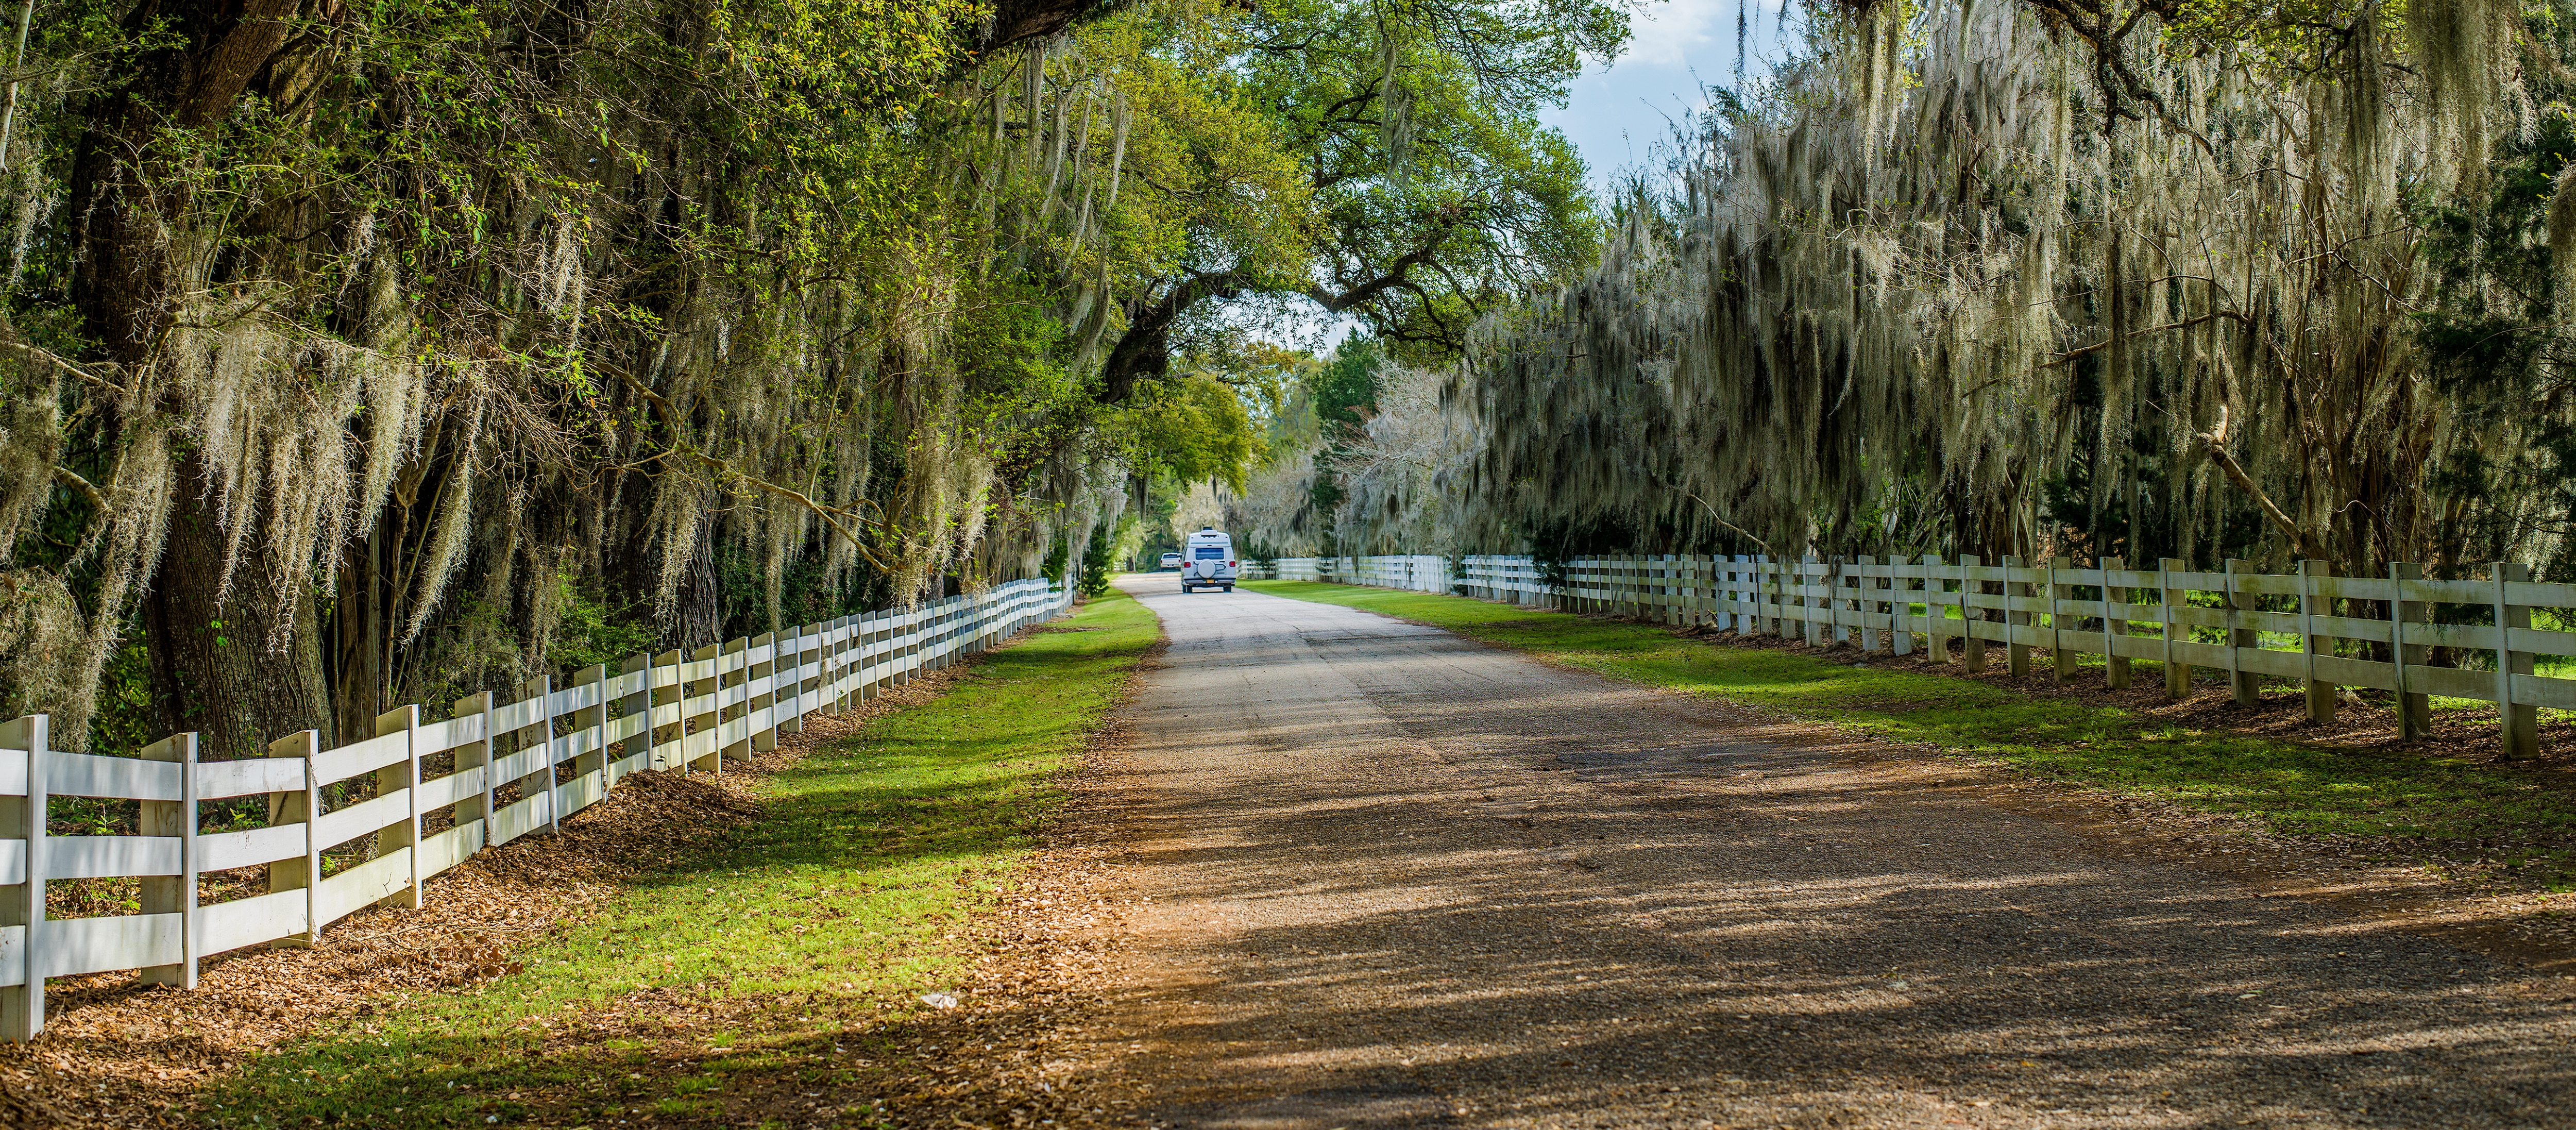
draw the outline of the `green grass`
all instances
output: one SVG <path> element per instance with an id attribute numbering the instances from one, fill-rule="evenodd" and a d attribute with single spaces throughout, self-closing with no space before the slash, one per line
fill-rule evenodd
<path id="1" fill-rule="evenodd" d="M 2251 817 L 2281 832 L 2300 836 L 2454 840 L 2503 836 L 2536 878 L 2564 887 L 2572 880 L 2569 846 L 2576 843 L 2576 798 L 2529 773 L 2403 751 L 2311 745 L 2259 736 L 2181 729 L 2131 711 L 2039 697 L 1969 680 L 1888 668 L 1855 668 L 1815 655 L 1770 648 L 1715 646 L 1651 626 L 1533 610 L 1460 597 L 1306 582 L 1262 581 L 1244 587 L 1270 594 L 1366 609 L 1457 631 L 1554 662 L 1626 680 L 1716 697 L 1906 743 L 1924 743 L 2002 761 L 2031 774 L 2076 784 L 2158 797 L 2208 811 Z M 2140 662 L 2133 677 L 2148 686 L 2161 681 L 2158 665 Z"/>
<path id="2" fill-rule="evenodd" d="M 1062 797 L 1051 781 L 1080 755 L 1138 659 L 1160 636 L 1153 614 L 1122 594 L 1093 601 L 1064 625 L 989 655 L 936 700 L 894 712 L 763 782 L 764 810 L 752 824 L 696 849 L 694 859 L 635 884 L 585 920 L 514 955 L 515 971 L 471 990 L 415 997 L 335 1030 L 295 1041 L 252 1063 L 209 1095 L 218 1125 L 275 1127 L 314 1118 L 345 1125 L 412 1127 L 510 1125 L 540 1114 L 548 1123 L 612 1125 L 642 1109 L 669 1120 L 734 1121 L 728 1100 L 763 1086 L 865 1088 L 899 1054 L 887 1043 L 922 992 L 953 986 L 970 956 L 954 938 L 1032 849 L 1040 822 Z M 548 1034 L 602 1024 L 615 1038 L 548 1041 Z"/>

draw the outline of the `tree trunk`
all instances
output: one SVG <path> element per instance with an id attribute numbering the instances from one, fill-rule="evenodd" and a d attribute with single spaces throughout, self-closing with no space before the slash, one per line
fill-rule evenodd
<path id="1" fill-rule="evenodd" d="M 261 755 L 269 740 L 307 728 L 321 729 L 328 744 L 337 744 L 330 699 L 324 682 L 319 617 L 309 588 L 295 596 L 294 622 L 280 630 L 282 612 L 268 583 L 273 567 L 264 557 L 267 540 L 256 531 L 248 538 L 229 594 L 217 599 L 225 538 L 203 489 L 205 467 L 191 457 L 180 462 L 178 492 L 159 573 L 145 605 L 155 688 L 172 730 L 199 732 L 201 757 L 212 760 Z M 281 649 L 270 647 L 283 636 Z"/>
<path id="2" fill-rule="evenodd" d="M 65 194 L 77 253 L 71 297 L 101 358 L 134 373 L 148 372 L 185 284 L 171 249 L 173 220 L 188 211 L 186 179 L 173 173 L 162 145 L 168 127 L 205 128 L 223 120 L 292 34 L 299 0 L 156 0 L 132 7 L 125 20 L 129 32 L 155 31 L 156 44 L 119 67 L 84 115 L 91 124 L 76 146 Z M 194 456 L 181 459 L 167 540 L 143 608 L 155 688 L 172 729 L 198 731 L 206 759 L 258 756 L 271 738 L 312 726 L 336 739 L 322 666 L 318 618 L 310 589 L 292 596 L 293 624 L 282 622 L 260 531 L 251 531 L 231 594 L 218 600 L 225 538 L 205 493 L 208 469 Z"/>
<path id="3" fill-rule="evenodd" d="M 333 635 L 335 648 L 332 708 L 340 725 L 337 739 L 342 745 L 373 736 L 373 719 L 386 708 L 388 657 L 385 616 L 391 594 L 387 591 L 382 551 L 385 523 L 382 518 L 368 536 L 350 545 L 345 551 L 334 602 Z"/>

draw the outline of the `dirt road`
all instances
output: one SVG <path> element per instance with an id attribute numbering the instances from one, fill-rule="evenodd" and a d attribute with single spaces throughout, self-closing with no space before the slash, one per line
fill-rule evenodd
<path id="1" fill-rule="evenodd" d="M 1532 662 L 1449 634 L 1346 609 L 1244 593 L 1181 595 L 1169 573 L 1123 582 L 1163 617 L 1172 647 L 1128 715 L 1135 746 L 1117 783 L 1128 817 L 1138 959 L 1127 1019 L 1164 1123 L 1204 1127 L 1513 1126 L 2576 1126 L 2576 979 L 2536 974 L 2186 868 L 2107 857 L 2067 829 L 1987 805 L 1940 766 L 1899 767 L 1753 740 L 1720 709 Z"/>

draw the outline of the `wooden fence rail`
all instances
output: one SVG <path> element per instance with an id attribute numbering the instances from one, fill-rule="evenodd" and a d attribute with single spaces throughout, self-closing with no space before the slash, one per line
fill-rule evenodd
<path id="1" fill-rule="evenodd" d="M 721 769 L 725 761 L 774 748 L 779 734 L 799 732 L 807 715 L 842 708 L 1061 613 L 1070 591 L 1031 579 L 910 609 L 852 616 L 699 649 L 630 657 L 614 672 L 595 664 L 557 682 L 540 675 L 507 701 L 486 692 L 458 701 L 445 721 L 426 721 L 416 704 L 377 717 L 375 738 L 328 750 L 310 729 L 272 742 L 264 759 L 199 762 L 194 733 L 164 739 L 131 758 L 54 751 L 45 714 L 0 723 L 0 1036 L 25 1042 L 44 1026 L 44 979 L 136 968 L 146 982 L 193 987 L 203 958 L 254 944 L 310 945 L 330 923 L 371 905 L 419 907 L 423 881 L 489 847 L 558 828 L 564 818 L 602 799 L 621 778 L 646 769 Z M 45 892 L 50 881 L 116 877 L 141 879 L 140 914 L 49 920 Z M 139 834 L 55 836 L 46 829 L 50 797 L 125 798 L 140 802 Z M 200 805 L 245 796 L 268 798 L 268 825 L 240 831 L 201 832 Z M 200 874 L 265 865 L 266 893 L 201 904 Z M 331 848 L 372 845 L 362 862 L 330 871 Z"/>
<path id="2" fill-rule="evenodd" d="M 2429 695 L 2496 703 L 2504 754 L 2515 759 L 2537 753 L 2539 708 L 2576 710 L 2576 680 L 2539 672 L 2540 659 L 2576 656 L 2576 632 L 2533 627 L 2536 609 L 2552 624 L 2576 623 L 2576 585 L 2531 582 L 2528 565 L 2499 562 L 2474 579 L 2431 580 L 2415 564 L 2393 564 L 2385 577 L 2337 577 L 2324 562 L 2302 562 L 2294 574 L 2266 574 L 2237 559 L 2212 572 L 2173 558 L 2141 570 L 2115 558 L 2081 566 L 2067 559 L 1986 563 L 1975 557 L 1776 562 L 1757 556 L 1662 555 L 1574 560 L 1555 578 L 1529 556 L 1278 559 L 1267 575 L 1451 592 L 1521 604 L 1618 613 L 1658 621 L 1908 654 L 1918 647 L 1981 671 L 1989 644 L 2003 646 L 2011 672 L 2026 675 L 2034 651 L 2048 651 L 2059 682 L 2075 677 L 2081 655 L 2101 656 L 2106 685 L 2125 688 L 2135 659 L 2160 663 L 2168 695 L 2186 695 L 2192 668 L 2225 672 L 2236 699 L 2250 703 L 2263 676 L 2301 684 L 2311 717 L 2331 721 L 2343 687 L 2389 691 L 2404 734 L 2417 737 L 2429 731 Z M 1404 562 L 1405 583 L 1386 584 L 1398 571 L 1385 562 Z M 2431 665 L 2435 648 L 2448 649 L 2449 665 Z"/>

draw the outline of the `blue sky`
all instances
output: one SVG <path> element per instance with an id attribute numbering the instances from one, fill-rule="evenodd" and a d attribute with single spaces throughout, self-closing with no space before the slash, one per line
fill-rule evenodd
<path id="1" fill-rule="evenodd" d="M 1624 167 L 1651 159 L 1650 147 L 1666 138 L 1669 127 L 1702 104 L 1702 84 L 1734 85 L 1738 12 L 1749 19 L 1745 48 L 1747 75 L 1757 75 L 1782 54 L 1778 29 L 1782 0 L 1652 0 L 1632 17 L 1632 38 L 1627 52 L 1607 67 L 1594 62 L 1573 86 L 1568 106 L 1542 114 L 1544 121 L 1561 129 L 1581 149 L 1596 187 L 1605 184 Z"/>

